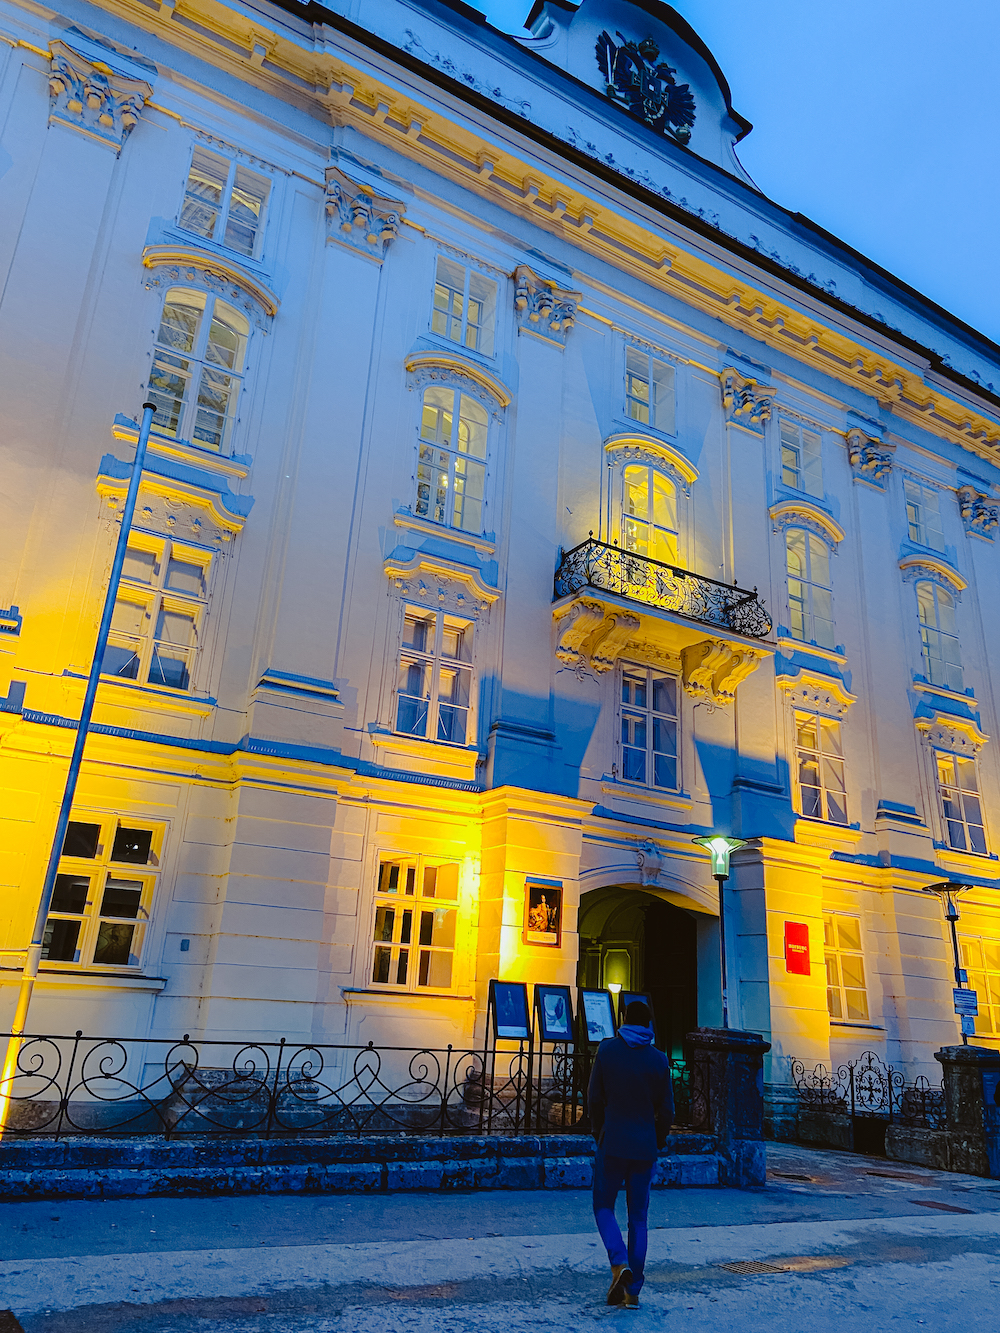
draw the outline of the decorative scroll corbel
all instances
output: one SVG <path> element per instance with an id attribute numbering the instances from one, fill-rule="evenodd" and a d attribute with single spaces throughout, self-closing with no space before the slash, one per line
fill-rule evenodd
<path id="1" fill-rule="evenodd" d="M 539 278 L 527 265 L 519 265 L 514 272 L 515 292 L 514 303 L 516 312 L 522 327 L 564 345 L 566 335 L 575 323 L 578 303 L 582 300 L 582 293 L 561 289 L 554 284 Z"/>
<path id="2" fill-rule="evenodd" d="M 1000 519 L 1000 507 L 986 494 L 967 484 L 959 488 L 956 492 L 963 524 L 967 533 L 978 536 L 990 541 L 994 540 Z"/>
<path id="3" fill-rule="evenodd" d="M 764 658 L 764 654 L 748 648 L 733 648 L 719 640 L 705 640 L 684 649 L 682 655 L 682 683 L 686 692 L 695 699 L 720 707 L 724 707 L 734 702 L 737 686 L 753 672 Z"/>
<path id="4" fill-rule="evenodd" d="M 152 97 L 153 89 L 151 83 L 119 74 L 104 62 L 91 60 L 59 40 L 50 43 L 51 60 L 49 76 L 50 121 L 64 124 L 113 147 L 120 153 L 126 139 L 137 123 L 147 101 Z"/>
<path id="5" fill-rule="evenodd" d="M 628 612 L 617 612 L 606 617 L 603 623 L 591 640 L 589 646 L 590 663 L 594 671 L 603 674 L 613 669 L 621 649 L 629 638 L 638 630 L 641 622 L 639 616 Z"/>
<path id="6" fill-rule="evenodd" d="M 879 439 L 871 437 L 857 427 L 847 432 L 847 442 L 848 456 L 855 480 L 861 480 L 884 490 L 883 482 L 890 476 L 893 460 L 893 450 L 884 446 Z"/>
<path id="7" fill-rule="evenodd" d="M 565 615 L 558 623 L 561 631 L 555 652 L 558 659 L 567 666 L 577 668 L 586 665 L 586 658 L 582 647 L 604 620 L 604 609 L 599 603 L 580 600 L 572 603 Z"/>
<path id="8" fill-rule="evenodd" d="M 771 418 L 775 389 L 771 386 L 763 384 L 756 379 L 744 376 L 732 366 L 720 372 L 723 405 L 727 421 L 740 425 L 759 434 L 763 434 L 767 421 Z"/>
<path id="9" fill-rule="evenodd" d="M 353 180 L 336 166 L 329 166 L 325 174 L 326 184 L 325 211 L 331 230 L 331 239 L 346 241 L 353 247 L 380 259 L 388 245 L 397 236 L 406 207 L 401 202 L 378 195 Z"/>

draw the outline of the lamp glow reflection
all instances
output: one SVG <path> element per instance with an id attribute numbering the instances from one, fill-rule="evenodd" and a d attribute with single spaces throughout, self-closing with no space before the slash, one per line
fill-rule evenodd
<path id="1" fill-rule="evenodd" d="M 713 835 L 694 838 L 695 843 L 705 848 L 710 852 L 712 860 L 712 873 L 718 884 L 719 896 L 719 922 L 722 1000 L 722 1028 L 729 1028 L 727 965 L 725 934 L 725 905 L 724 886 L 729 876 L 731 853 L 747 845 L 749 840 L 721 835 Z"/>

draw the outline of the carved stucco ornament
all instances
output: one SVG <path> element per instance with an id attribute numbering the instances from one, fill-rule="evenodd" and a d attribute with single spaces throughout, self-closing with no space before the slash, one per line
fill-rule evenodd
<path id="1" fill-rule="evenodd" d="M 397 237 L 405 209 L 404 203 L 380 195 L 353 180 L 335 165 L 326 169 L 325 211 L 331 231 L 331 239 L 345 241 L 357 249 L 377 258 L 381 258 L 388 244 Z"/>
<path id="2" fill-rule="evenodd" d="M 847 432 L 847 441 L 848 457 L 855 480 L 860 480 L 884 489 L 884 482 L 890 476 L 893 460 L 893 450 L 883 445 L 881 441 L 868 435 L 862 430 L 855 428 Z"/>
<path id="3" fill-rule="evenodd" d="M 120 75 L 104 62 L 91 60 L 59 40 L 50 43 L 51 61 L 49 75 L 50 121 L 64 124 L 113 147 L 120 153 L 125 141 L 137 123 L 146 103 L 152 96 L 153 88 L 148 82 Z"/>
<path id="4" fill-rule="evenodd" d="M 637 647 L 634 637 L 642 625 L 639 615 L 615 608 L 609 611 L 600 602 L 586 598 L 578 598 L 557 612 L 556 625 L 558 637 L 555 655 L 567 667 L 579 671 L 589 666 L 598 675 L 607 674 L 624 654 L 647 655 L 641 646 Z M 719 639 L 707 638 L 683 649 L 680 656 L 682 685 L 688 695 L 699 701 L 723 707 L 733 702 L 738 685 L 756 669 L 768 654 L 740 644 L 729 644 Z"/>
<path id="5" fill-rule="evenodd" d="M 745 376 L 730 366 L 720 372 L 723 405 L 727 421 L 741 426 L 762 435 L 772 414 L 775 391 L 773 386 L 763 384 L 757 379 Z"/>
<path id="6" fill-rule="evenodd" d="M 621 43 L 616 43 L 606 31 L 602 31 L 595 46 L 598 65 L 604 77 L 607 97 L 656 130 L 683 145 L 689 143 L 696 116 L 696 104 L 689 84 L 678 84 L 673 77 L 677 70 L 658 60 L 661 48 L 650 35 L 637 42 L 627 40 L 620 31 L 616 33 Z"/>
<path id="7" fill-rule="evenodd" d="M 514 271 L 515 292 L 514 305 L 521 327 L 564 345 L 566 335 L 576 322 L 577 308 L 583 293 L 563 289 L 548 281 L 540 278 L 527 265 L 520 265 Z"/>
<path id="8" fill-rule="evenodd" d="M 967 484 L 959 488 L 956 492 L 963 524 L 967 533 L 993 541 L 1000 521 L 1000 507 L 986 494 Z"/>
<path id="9" fill-rule="evenodd" d="M 974 758 L 988 741 L 990 737 L 978 728 L 974 722 L 952 717 L 936 709 L 932 717 L 918 718 L 915 723 L 916 729 L 931 749 L 945 751 L 956 755 Z"/>
<path id="10" fill-rule="evenodd" d="M 637 847 L 636 853 L 640 877 L 642 885 L 655 885 L 663 868 L 665 857 L 663 850 L 650 840 L 646 840 Z"/>

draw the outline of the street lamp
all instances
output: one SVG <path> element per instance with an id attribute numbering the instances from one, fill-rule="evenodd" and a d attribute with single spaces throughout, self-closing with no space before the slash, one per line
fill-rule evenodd
<path id="1" fill-rule="evenodd" d="M 963 1045 L 968 1045 L 968 1027 L 972 1026 L 972 1035 L 975 1035 L 974 1022 L 976 1003 L 959 1008 L 960 1003 L 958 992 L 967 989 L 967 972 L 961 966 L 956 924 L 960 917 L 958 905 L 955 900 L 957 896 L 968 891 L 973 886 L 949 881 L 944 881 L 925 887 L 922 891 L 939 897 L 946 919 L 950 926 L 953 950 L 956 1012 L 961 1018 L 962 1037 Z M 968 1017 L 973 1019 L 971 1026 L 967 1021 Z M 976 992 L 968 992 L 974 996 Z"/>
<path id="2" fill-rule="evenodd" d="M 748 840 L 718 835 L 693 838 L 695 843 L 706 848 L 711 853 L 712 863 L 712 873 L 718 884 L 719 898 L 719 916 L 722 998 L 722 1028 L 729 1028 L 728 1004 L 727 965 L 725 937 L 725 907 L 724 886 L 729 877 L 730 859 L 732 852 L 746 845 Z"/>

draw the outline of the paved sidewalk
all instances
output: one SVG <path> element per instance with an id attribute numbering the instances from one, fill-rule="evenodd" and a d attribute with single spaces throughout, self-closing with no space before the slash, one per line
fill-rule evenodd
<path id="1" fill-rule="evenodd" d="M 971 1310 L 1000 1310 L 1000 1183 L 865 1158 L 773 1145 L 769 1152 L 770 1185 L 756 1191 L 696 1190 L 661 1192 L 653 1200 L 649 1277 L 637 1315 L 602 1305 L 607 1263 L 593 1228 L 587 1194 L 485 1194 L 336 1198 L 141 1200 L 0 1205 L 0 1306 L 11 1306 L 27 1333 L 152 1333 L 197 1329 L 199 1333 L 430 1333 L 477 1329 L 517 1333 L 528 1329 L 593 1330 L 596 1320 L 623 1319 L 641 1329 L 683 1319 L 687 1328 L 749 1333 L 780 1328 L 860 1333 L 919 1326 L 966 1333 Z M 763 1260 L 774 1271 L 741 1276 L 718 1265 Z"/>

